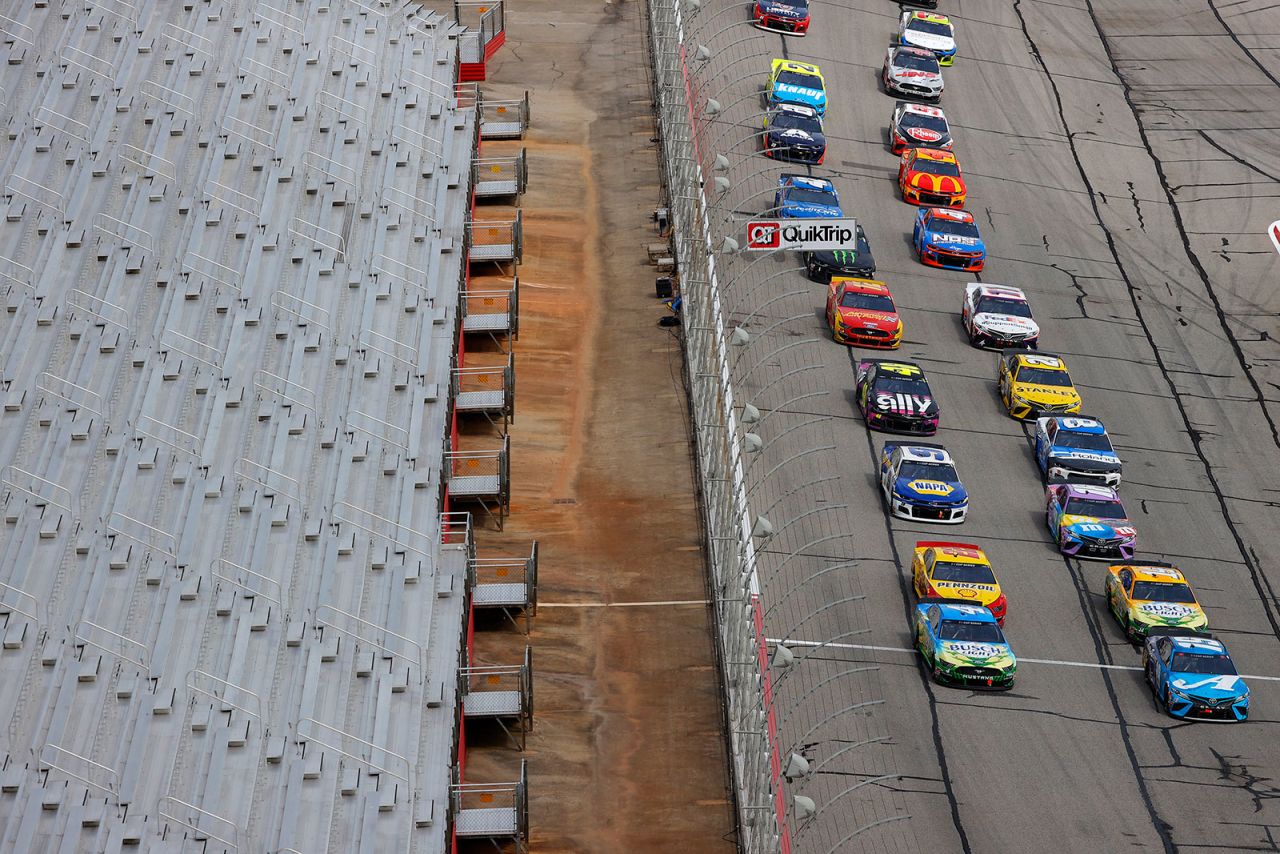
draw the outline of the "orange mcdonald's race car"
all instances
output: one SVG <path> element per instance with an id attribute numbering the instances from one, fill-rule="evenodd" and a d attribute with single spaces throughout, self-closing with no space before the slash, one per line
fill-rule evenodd
<path id="1" fill-rule="evenodd" d="M 918 541 L 915 545 L 912 566 L 913 588 L 919 598 L 939 597 L 963 604 L 981 605 L 989 609 L 998 622 L 1003 625 L 1007 611 L 1007 601 L 983 550 L 975 544 L 952 542 Z"/>
<path id="2" fill-rule="evenodd" d="M 965 206 L 966 188 L 959 164 L 954 154 L 947 150 L 928 148 L 908 148 L 903 154 L 900 162 L 898 180 L 904 201 L 917 205 L 959 208 Z"/>

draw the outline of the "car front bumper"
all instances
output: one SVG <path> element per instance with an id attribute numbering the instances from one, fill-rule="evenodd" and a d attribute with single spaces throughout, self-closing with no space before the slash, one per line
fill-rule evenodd
<path id="1" fill-rule="evenodd" d="M 960 524 L 964 522 L 967 515 L 967 504 L 946 506 L 919 504 L 906 501 L 896 495 L 891 498 L 891 513 L 895 517 L 907 520 L 940 524 Z"/>

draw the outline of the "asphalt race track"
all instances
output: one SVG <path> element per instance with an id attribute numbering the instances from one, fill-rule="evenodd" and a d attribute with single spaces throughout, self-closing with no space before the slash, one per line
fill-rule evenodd
<path id="1" fill-rule="evenodd" d="M 952 452 L 971 497 L 969 520 L 957 527 L 888 521 L 873 476 L 885 434 L 867 432 L 853 404 L 854 362 L 871 353 L 831 343 L 822 314 L 825 287 L 805 280 L 798 259 L 742 253 L 721 259 L 721 285 L 735 321 L 747 324 L 753 340 L 735 354 L 736 396 L 761 408 L 765 450 L 749 460 L 750 504 L 778 529 L 760 558 L 766 630 L 770 637 L 836 645 L 795 649 L 803 661 L 774 677 L 782 754 L 802 749 L 818 773 L 791 788 L 815 799 L 820 813 L 790 829 L 798 851 L 1280 851 L 1280 680 L 1252 679 L 1252 719 L 1241 725 L 1177 722 L 1157 710 L 1141 677 L 1138 650 L 1125 640 L 1102 599 L 1105 564 L 1060 558 L 1044 526 L 1043 489 L 1030 453 L 1032 428 L 1007 418 L 995 395 L 995 354 L 969 347 L 958 317 L 967 275 L 920 266 L 908 244 L 915 209 L 899 200 L 885 132 L 895 99 L 879 90 L 879 71 L 900 10 L 893 2 L 813 2 L 813 27 L 805 39 L 758 32 L 745 23 L 748 5 L 708 0 L 686 24 L 689 41 L 713 48 L 710 62 L 690 61 L 697 90 L 725 107 L 701 128 L 700 157 L 727 154 L 733 187 L 720 197 L 707 187 L 720 233 L 742 238 L 741 222 L 770 205 L 778 173 L 797 170 L 759 156 L 760 97 L 771 56 L 820 63 L 829 94 L 827 162 L 812 173 L 834 177 L 846 213 L 860 217 L 907 327 L 900 355 L 925 367 L 943 412 L 939 441 Z M 959 53 L 942 98 L 989 258 L 981 279 L 1026 289 L 1042 329 L 1041 349 L 1065 357 L 1090 415 L 1104 419 L 1126 467 L 1122 496 L 1139 532 L 1139 557 L 1172 561 L 1185 571 L 1242 673 L 1280 678 L 1280 342 L 1280 261 L 1265 231 L 1280 212 L 1280 8 L 1267 0 L 940 0 L 956 27 Z M 962 540 L 984 545 L 1010 601 L 1006 633 L 1022 661 L 1011 693 L 985 694 L 933 686 L 910 653 L 908 563 L 916 539 Z"/>

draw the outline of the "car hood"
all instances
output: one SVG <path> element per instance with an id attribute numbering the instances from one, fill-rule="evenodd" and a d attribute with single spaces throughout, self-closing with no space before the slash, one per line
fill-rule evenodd
<path id="1" fill-rule="evenodd" d="M 835 218 L 841 215 L 840 209 L 834 206 L 816 204 L 808 202 L 792 202 L 784 200 L 781 206 L 781 213 L 783 217 L 796 218 Z"/>
<path id="2" fill-rule="evenodd" d="M 897 130 L 898 134 L 905 139 L 919 143 L 925 146 L 944 149 L 951 145 L 952 139 L 949 134 L 944 134 L 927 128 L 917 127 L 903 127 L 899 126 Z"/>
<path id="3" fill-rule="evenodd" d="M 825 136 L 821 133 L 813 133 L 797 128 L 788 128 L 786 129 L 769 129 L 769 138 L 782 144 L 805 144 L 819 146 L 825 146 Z"/>
<path id="4" fill-rule="evenodd" d="M 1063 462 L 1080 471 L 1093 472 L 1105 472 L 1119 470 L 1121 464 L 1117 455 L 1100 452 L 1054 446 L 1051 450 L 1049 455 L 1051 460 Z"/>
<path id="5" fill-rule="evenodd" d="M 938 406 L 931 396 L 882 391 L 872 391 L 868 396 L 868 405 L 875 411 L 907 417 L 936 418 L 938 414 Z"/>
<path id="6" fill-rule="evenodd" d="M 928 231 L 930 245 L 954 248 L 963 250 L 976 251 L 985 249 L 981 238 L 947 234 L 940 232 Z"/>
<path id="7" fill-rule="evenodd" d="M 774 100 L 786 101 L 809 106 L 825 105 L 826 99 L 825 93 L 822 89 L 798 86 L 793 84 L 777 83 L 773 89 Z"/>
<path id="8" fill-rule="evenodd" d="M 973 324 L 982 330 L 1004 335 L 1015 334 L 1030 336 L 1039 334 L 1039 326 L 1028 318 L 1012 315 L 989 312 L 982 312 L 973 316 Z"/>
<path id="9" fill-rule="evenodd" d="M 769 2 L 769 0 L 764 0 L 757 3 L 761 11 L 765 14 L 798 19 L 805 17 L 807 13 L 804 9 L 786 3 L 776 2 Z"/>
<path id="10" fill-rule="evenodd" d="M 841 320 L 848 326 L 860 325 L 866 328 L 874 328 L 889 331 L 895 331 L 899 322 L 899 316 L 895 313 L 882 312 L 856 308 L 842 308 L 838 309 Z"/>
<path id="11" fill-rule="evenodd" d="M 907 180 L 910 186 L 929 192 L 940 193 L 949 195 L 963 193 L 965 186 L 962 178 L 953 176 L 937 175 L 926 172 L 913 170 L 907 173 Z"/>
<path id="12" fill-rule="evenodd" d="M 895 491 L 899 496 L 947 504 L 963 504 L 967 499 L 967 492 L 959 482 L 948 482 L 925 478 L 910 479 L 900 476 L 895 482 Z"/>
<path id="13" fill-rule="evenodd" d="M 1173 688 L 1193 696 L 1213 700 L 1220 700 L 1248 695 L 1248 687 L 1242 677 L 1235 675 L 1212 675 L 1189 673 L 1169 672 L 1167 681 Z"/>
<path id="14" fill-rule="evenodd" d="M 942 83 L 942 77 L 940 73 L 899 67 L 890 63 L 889 74 L 894 80 L 905 81 L 933 87 L 940 87 Z"/>
<path id="15" fill-rule="evenodd" d="M 956 50 L 955 38 L 908 29 L 903 32 L 903 41 L 909 45 L 944 53 L 949 53 Z"/>
<path id="16" fill-rule="evenodd" d="M 1128 519 L 1120 520 L 1115 519 L 1105 520 L 1087 516 L 1064 514 L 1060 520 L 1061 526 L 1070 530 L 1075 534 L 1093 539 L 1136 538 L 1136 531 Z"/>
<path id="17" fill-rule="evenodd" d="M 1154 601 L 1139 601 L 1131 604 L 1130 609 L 1135 615 L 1141 615 L 1144 623 L 1149 624 L 1186 627 L 1202 627 L 1207 621 L 1204 613 L 1197 605 L 1181 603 Z"/>
<path id="18" fill-rule="evenodd" d="M 996 585 L 963 582 L 930 580 L 930 585 L 939 595 L 952 599 L 971 604 L 976 602 L 985 606 L 989 605 L 999 597 L 1000 591 Z"/>
<path id="19" fill-rule="evenodd" d="M 839 250 L 824 250 L 812 252 L 812 259 L 828 268 L 842 272 L 855 273 L 865 273 L 869 275 L 875 271 L 876 267 L 873 256 L 869 251 Z M 840 253 L 838 258 L 836 252 Z"/>
<path id="20" fill-rule="evenodd" d="M 1079 394 L 1073 390 L 1057 386 L 1038 385 L 1014 382 L 1013 393 L 1025 399 L 1037 402 L 1054 403 L 1060 403 L 1080 400 Z"/>
<path id="21" fill-rule="evenodd" d="M 937 644 L 937 652 L 963 660 L 967 664 L 992 667 L 1005 668 L 1015 665 L 1015 658 L 1010 647 L 1006 644 L 940 640 Z"/>

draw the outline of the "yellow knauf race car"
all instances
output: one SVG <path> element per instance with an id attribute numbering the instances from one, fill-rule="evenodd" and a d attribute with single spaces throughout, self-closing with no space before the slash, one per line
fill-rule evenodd
<path id="1" fill-rule="evenodd" d="M 978 545 L 955 542 L 919 541 L 915 544 L 912 568 L 913 586 L 918 598 L 936 597 L 961 603 L 985 606 L 1002 626 L 1007 612 L 1007 600 L 983 550 Z"/>
<path id="2" fill-rule="evenodd" d="M 1064 361 L 1056 356 L 1026 349 L 1007 349 L 1000 352 L 997 365 L 999 394 L 1002 402 L 1012 417 L 1021 420 L 1034 419 L 1043 415 L 1066 414 L 1079 414 L 1082 401 L 1072 382 Z"/>
<path id="3" fill-rule="evenodd" d="M 1130 640 L 1141 641 L 1154 627 L 1169 627 L 1178 629 L 1203 630 L 1207 627 L 1207 617 L 1182 573 L 1168 563 L 1150 562 L 1143 564 L 1117 564 L 1108 567 L 1105 584 L 1108 606 Z"/>
<path id="4" fill-rule="evenodd" d="M 820 116 L 825 114 L 827 103 L 824 79 L 819 66 L 780 58 L 772 59 L 770 73 L 765 94 L 766 108 L 772 109 L 783 103 L 797 104 L 811 108 Z"/>

